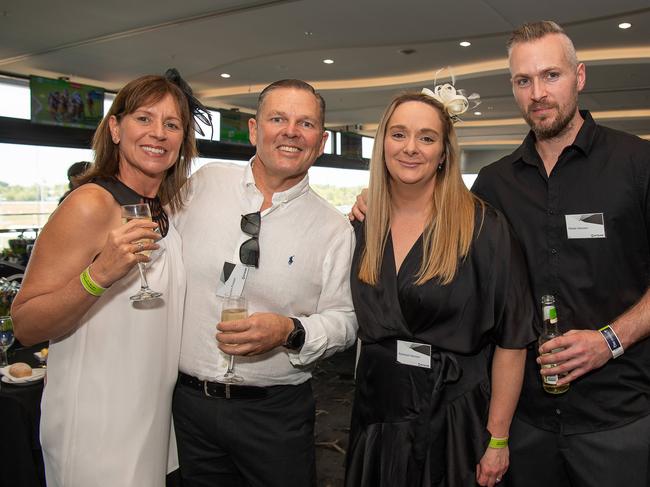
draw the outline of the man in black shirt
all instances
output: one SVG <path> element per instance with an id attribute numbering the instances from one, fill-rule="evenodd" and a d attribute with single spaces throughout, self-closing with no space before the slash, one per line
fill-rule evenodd
<path id="1" fill-rule="evenodd" d="M 577 61 L 574 45 L 558 25 L 552 22 L 539 22 L 516 29 L 507 45 L 514 96 L 531 130 L 521 146 L 509 156 L 481 170 L 472 190 L 505 214 L 524 249 L 536 300 L 545 294 L 555 295 L 560 328 L 566 334 L 542 345 L 543 359 L 534 348 L 529 350 L 524 384 L 516 417 L 510 430 L 511 468 L 504 478 L 505 484 L 519 487 L 608 486 L 650 486 L 650 338 L 650 295 L 647 291 L 650 278 L 650 143 L 637 137 L 596 125 L 588 111 L 578 111 L 578 94 L 585 85 L 585 66 Z M 571 383 L 568 392 L 556 396 L 546 393 L 541 386 L 540 364 L 560 364 L 543 370 L 544 375 L 568 374 L 558 384 Z"/>

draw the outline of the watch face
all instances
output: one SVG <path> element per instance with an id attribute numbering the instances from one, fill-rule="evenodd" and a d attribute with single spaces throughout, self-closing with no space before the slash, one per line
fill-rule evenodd
<path id="1" fill-rule="evenodd" d="M 304 343 L 305 337 L 305 332 L 303 328 L 295 328 L 290 334 L 287 340 L 287 348 L 293 349 L 297 349 L 301 348 Z"/>
<path id="2" fill-rule="evenodd" d="M 305 339 L 305 330 L 302 324 L 299 319 L 295 318 L 290 318 L 293 322 L 294 328 L 288 336 L 285 344 L 283 345 L 287 348 L 293 350 L 299 350 L 303 346 Z"/>

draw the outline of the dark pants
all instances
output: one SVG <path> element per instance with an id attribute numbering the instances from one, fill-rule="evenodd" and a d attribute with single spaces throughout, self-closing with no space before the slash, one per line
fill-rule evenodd
<path id="1" fill-rule="evenodd" d="M 515 418 L 510 429 L 510 467 L 504 478 L 504 487 L 601 487 L 650 487 L 650 414 L 631 423 L 618 428 L 590 433 L 567 435 L 542 430 Z"/>
<path id="2" fill-rule="evenodd" d="M 184 487 L 308 487 L 316 485 L 314 434 L 315 406 L 310 381 L 297 386 L 276 386 L 269 388 L 269 396 L 259 399 L 229 399 L 208 397 L 202 392 L 182 384 L 177 384 L 173 400 L 173 417 L 178 446 L 181 475 Z"/>

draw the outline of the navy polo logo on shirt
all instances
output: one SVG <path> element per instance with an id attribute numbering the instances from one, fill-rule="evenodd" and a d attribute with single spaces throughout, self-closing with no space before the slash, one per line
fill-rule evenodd
<path id="1" fill-rule="evenodd" d="M 295 256 L 293 255 L 289 257 L 288 261 L 288 265 L 291 266 L 294 262 L 294 258 Z"/>

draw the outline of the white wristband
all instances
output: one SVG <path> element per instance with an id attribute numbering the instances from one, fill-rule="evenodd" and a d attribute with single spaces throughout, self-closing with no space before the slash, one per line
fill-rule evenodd
<path id="1" fill-rule="evenodd" d="M 610 325 L 606 325 L 606 326 L 598 330 L 601 334 L 605 340 L 611 352 L 614 359 L 620 356 L 624 353 L 624 349 L 618 337 L 615 332 Z"/>

